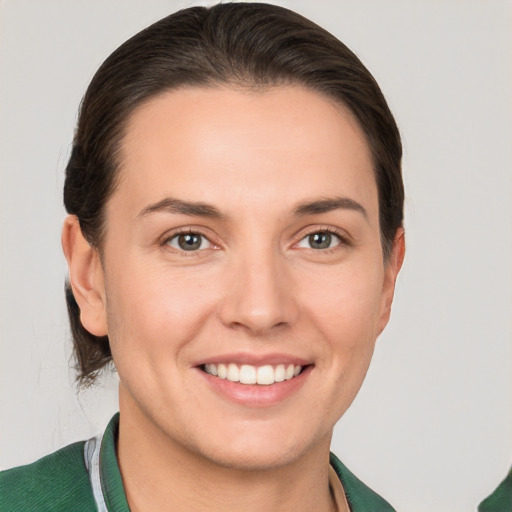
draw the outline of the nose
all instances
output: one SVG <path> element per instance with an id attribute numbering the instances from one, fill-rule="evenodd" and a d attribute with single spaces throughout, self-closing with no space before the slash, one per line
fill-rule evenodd
<path id="1" fill-rule="evenodd" d="M 220 307 L 220 313 L 221 321 L 227 326 L 248 331 L 251 335 L 263 335 L 291 325 L 298 318 L 298 308 L 294 296 L 294 290 L 293 281 L 284 261 L 270 250 L 266 255 L 259 251 L 250 255 L 246 254 L 233 263 L 228 271 L 229 275 L 225 298 Z"/>

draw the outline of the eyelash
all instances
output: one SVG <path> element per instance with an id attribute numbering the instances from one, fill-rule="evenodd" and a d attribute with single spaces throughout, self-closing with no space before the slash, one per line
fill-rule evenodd
<path id="1" fill-rule="evenodd" d="M 326 234 L 333 235 L 337 238 L 339 242 L 335 246 L 322 249 L 315 249 L 310 247 L 309 250 L 314 251 L 318 253 L 325 253 L 329 254 L 334 252 L 340 249 L 344 246 L 346 247 L 351 245 L 346 233 L 338 229 L 331 226 L 323 226 L 317 227 L 317 226 L 312 229 L 308 231 L 301 235 L 299 242 L 295 244 L 296 246 L 309 237 L 315 234 Z"/>
<path id="2" fill-rule="evenodd" d="M 160 244 L 162 247 L 166 247 L 173 251 L 178 253 L 183 256 L 196 256 L 202 251 L 216 247 L 216 245 L 211 241 L 209 237 L 202 233 L 200 229 L 196 229 L 192 227 L 186 228 L 181 228 L 175 231 L 170 235 L 164 237 Z M 195 235 L 201 237 L 202 241 L 207 241 L 210 245 L 210 247 L 202 249 L 186 251 L 188 250 L 170 246 L 170 242 L 173 240 L 178 238 L 184 235 Z"/>
<path id="3" fill-rule="evenodd" d="M 202 233 L 200 229 L 196 229 L 191 227 L 177 229 L 171 235 L 165 236 L 160 245 L 168 248 L 184 256 L 196 256 L 202 251 L 218 247 L 208 236 Z M 319 226 L 301 234 L 299 241 L 294 243 L 295 247 L 312 235 L 317 234 L 326 234 L 335 236 L 339 241 L 335 246 L 321 249 L 311 248 L 305 248 L 318 253 L 330 254 L 338 250 L 343 246 L 351 246 L 350 241 L 344 232 L 331 226 Z M 210 247 L 188 251 L 184 249 L 173 247 L 169 244 L 173 240 L 183 235 L 196 235 L 202 238 L 203 241 L 207 241 L 210 245 Z"/>

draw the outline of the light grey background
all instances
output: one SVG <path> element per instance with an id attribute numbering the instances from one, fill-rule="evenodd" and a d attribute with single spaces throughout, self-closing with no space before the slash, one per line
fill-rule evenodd
<path id="1" fill-rule="evenodd" d="M 407 190 L 407 259 L 399 282 L 392 321 L 379 342 L 366 382 L 355 403 L 336 428 L 333 449 L 351 469 L 401 511 L 450 512 L 473 510 L 504 476 L 512 460 L 512 5 L 510 0 L 386 0 L 300 1 L 276 2 L 299 11 L 332 31 L 358 54 L 380 82 L 402 131 L 405 147 L 404 171 Z M 100 432 L 116 407 L 116 377 L 106 378 L 102 387 L 79 394 L 73 386 L 73 371 L 69 369 L 70 345 L 62 288 L 66 270 L 60 247 L 60 227 L 64 214 L 60 193 L 79 101 L 94 71 L 111 51 L 133 33 L 169 13 L 195 2 L 151 0 L 2 0 L 0 8 L 0 468 L 29 462 L 63 445 Z"/>

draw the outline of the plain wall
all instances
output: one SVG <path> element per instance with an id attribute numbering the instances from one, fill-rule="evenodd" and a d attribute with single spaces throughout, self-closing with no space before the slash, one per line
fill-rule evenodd
<path id="1" fill-rule="evenodd" d="M 407 258 L 399 280 L 392 321 L 380 339 L 366 382 L 352 407 L 336 428 L 332 450 L 362 479 L 402 511 L 454 512 L 472 510 L 499 483 L 512 463 L 512 3 L 507 0 L 451 0 L 440 2 L 428 0 L 275 1 L 302 13 L 333 32 L 362 58 L 382 87 L 404 136 L 405 156 Z M 60 248 L 60 228 L 64 215 L 61 196 L 63 173 L 70 148 L 78 104 L 94 71 L 110 52 L 132 34 L 174 10 L 195 2 L 151 0 L 2 0 L 0 6 L 0 468 L 26 463 L 73 441 L 87 438 L 100 431 L 116 409 L 116 376 L 104 379 L 102 387 L 77 393 L 70 364 L 71 350 L 63 293 L 66 266 Z"/>

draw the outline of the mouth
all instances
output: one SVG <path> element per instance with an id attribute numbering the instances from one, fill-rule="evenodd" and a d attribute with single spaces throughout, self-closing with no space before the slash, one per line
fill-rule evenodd
<path id="1" fill-rule="evenodd" d="M 303 366 L 291 364 L 282 364 L 255 366 L 247 364 L 240 365 L 233 363 L 221 363 L 217 364 L 205 364 L 200 367 L 204 372 L 214 377 L 232 382 L 248 385 L 254 385 L 269 386 L 276 383 L 292 380 L 300 375 L 305 367 Z"/>

